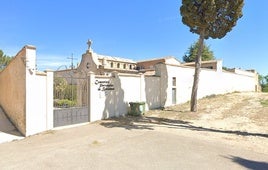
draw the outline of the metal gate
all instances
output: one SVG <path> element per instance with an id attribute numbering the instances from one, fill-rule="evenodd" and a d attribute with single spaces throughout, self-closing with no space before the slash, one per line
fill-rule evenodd
<path id="1" fill-rule="evenodd" d="M 68 74 L 66 74 L 67 76 L 60 74 L 56 73 L 54 77 L 54 127 L 76 124 L 80 123 L 87 122 L 89 121 L 88 110 L 88 79 L 86 78 L 78 78 Z"/>

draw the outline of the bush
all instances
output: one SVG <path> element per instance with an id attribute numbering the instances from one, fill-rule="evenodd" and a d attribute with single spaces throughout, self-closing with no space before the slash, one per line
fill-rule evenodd
<path id="1" fill-rule="evenodd" d="M 214 98 L 218 95 L 214 94 L 210 94 L 212 95 L 208 95 L 203 98 L 211 99 L 209 98 Z"/>
<path id="2" fill-rule="evenodd" d="M 60 100 L 54 100 L 54 106 L 58 107 L 69 108 L 67 107 L 72 107 L 76 106 L 76 101 L 72 101 L 67 99 L 62 99 Z"/>
<path id="3" fill-rule="evenodd" d="M 76 100 L 77 98 L 77 86 L 73 84 L 68 84 L 67 80 L 65 78 L 57 77 L 54 80 L 54 99 L 61 99 Z"/>
<path id="4" fill-rule="evenodd" d="M 268 100 L 262 100 L 260 101 L 262 105 L 262 106 L 267 107 L 268 107 Z"/>
<path id="5" fill-rule="evenodd" d="M 268 85 L 264 85 L 262 88 L 262 92 L 268 92 Z"/>

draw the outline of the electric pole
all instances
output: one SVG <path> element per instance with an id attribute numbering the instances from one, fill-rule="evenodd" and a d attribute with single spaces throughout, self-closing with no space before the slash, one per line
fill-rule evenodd
<path id="1" fill-rule="evenodd" d="M 74 67 L 73 60 L 77 58 L 75 58 L 73 57 L 73 53 L 72 52 L 71 57 L 66 58 L 71 60 L 71 68 L 73 71 Z"/>

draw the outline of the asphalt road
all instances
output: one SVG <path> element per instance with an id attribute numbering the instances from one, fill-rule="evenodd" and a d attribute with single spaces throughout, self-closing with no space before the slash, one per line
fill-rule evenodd
<path id="1" fill-rule="evenodd" d="M 104 121 L 73 128 L 51 131 L 16 141 L 0 144 L 0 165 L 1 169 L 95 169 L 153 169 L 218 169 L 268 169 L 268 153 L 262 153 L 240 146 L 229 141 L 218 138 L 200 137 L 199 131 L 190 131 L 186 129 L 171 129 L 167 126 L 143 125 L 121 125 L 117 122 Z M 212 131 L 209 135 L 213 135 Z M 267 140 L 267 138 L 262 139 Z"/>

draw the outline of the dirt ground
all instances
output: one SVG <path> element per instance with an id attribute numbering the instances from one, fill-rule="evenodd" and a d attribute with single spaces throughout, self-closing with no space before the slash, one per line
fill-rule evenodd
<path id="1" fill-rule="evenodd" d="M 204 137 L 211 138 L 219 137 L 233 143 L 236 143 L 257 151 L 265 153 L 268 153 L 268 93 L 230 93 L 232 94 L 218 95 L 214 95 L 208 96 L 198 101 L 198 112 L 189 112 L 190 103 L 187 103 L 166 108 L 162 110 L 152 110 L 146 113 L 146 117 L 157 118 L 159 122 L 182 122 L 185 128 L 202 132 Z"/>

